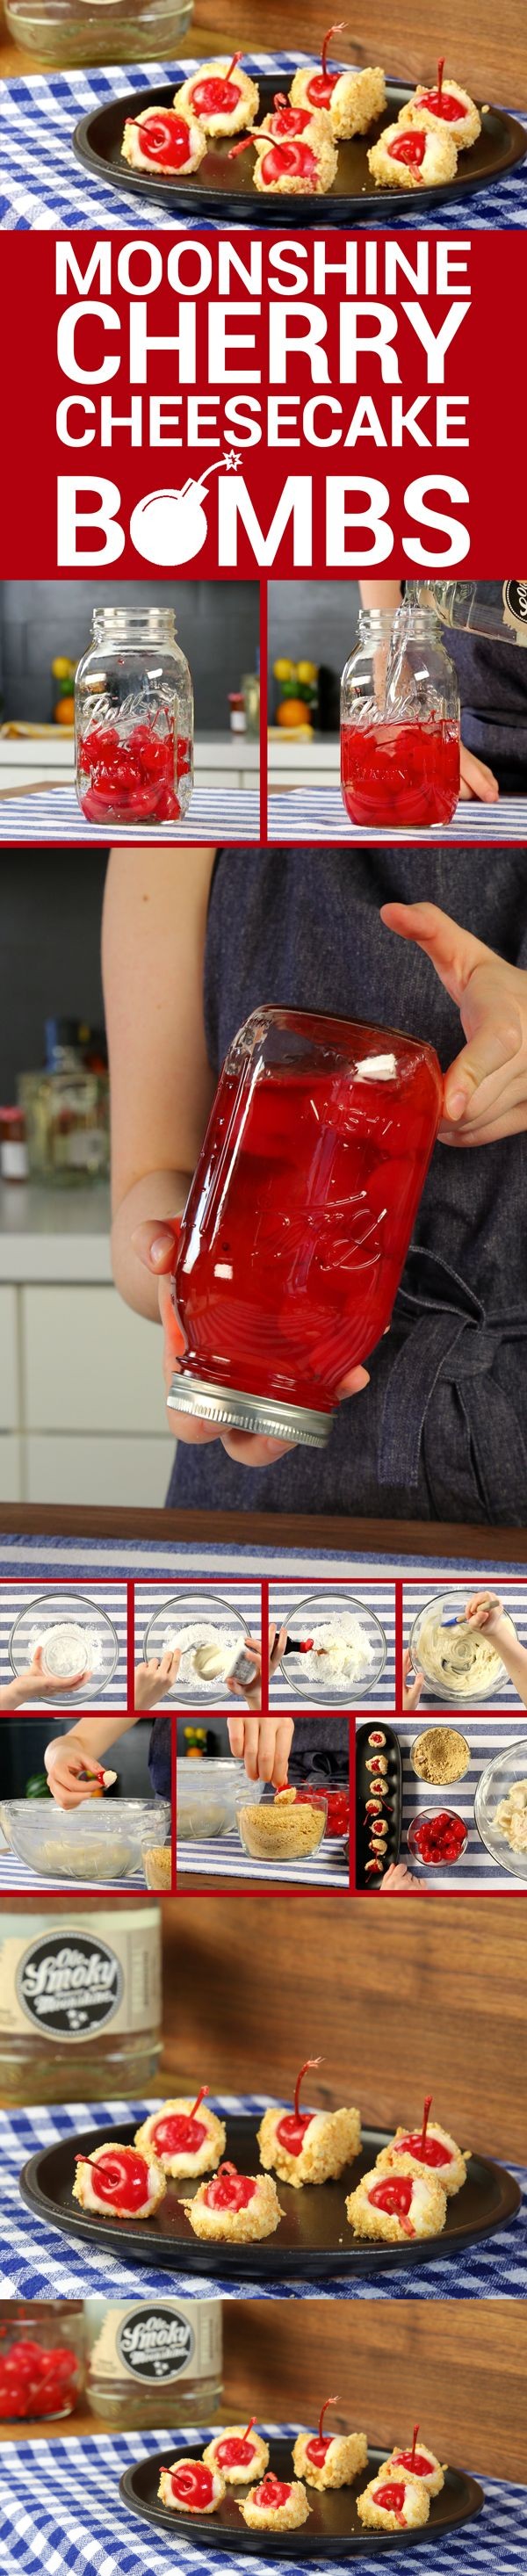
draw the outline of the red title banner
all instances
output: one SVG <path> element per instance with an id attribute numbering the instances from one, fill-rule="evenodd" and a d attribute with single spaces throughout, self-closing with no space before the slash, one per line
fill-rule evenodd
<path id="1" fill-rule="evenodd" d="M 194 565 L 199 576 L 390 570 L 394 574 L 451 569 L 498 576 L 520 558 L 525 513 L 520 408 L 515 391 L 523 248 L 520 236 L 320 232 L 289 235 L 237 233 L 34 237 L 31 246 L 31 312 L 24 241 L 7 237 L 4 250 L 5 344 L 14 351 L 16 399 L 4 412 L 4 522 L 1 570 L 12 577 L 156 572 L 157 578 Z"/>

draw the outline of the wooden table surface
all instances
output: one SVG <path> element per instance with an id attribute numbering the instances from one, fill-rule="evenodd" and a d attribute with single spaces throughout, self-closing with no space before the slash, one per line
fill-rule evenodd
<path id="1" fill-rule="evenodd" d="M 527 1531 L 515 1528 L 342 1517 L 335 1515 L 221 1511 L 66 1506 L 0 1504 L 0 1549 L 2 1535 L 93 1539 L 109 1539 L 167 1543 L 246 1545 L 254 1550 L 262 1546 L 341 1552 L 345 1555 L 375 1553 L 395 1558 L 420 1554 L 428 1558 L 474 1558 L 474 1562 L 527 1563 Z"/>
<path id="2" fill-rule="evenodd" d="M 223 2300 L 224 2346 L 223 2402 L 215 2409 L 215 2422 L 246 2421 L 250 2410 L 260 2420 L 299 2421 L 315 2425 L 326 2390 L 339 2388 L 333 2428 L 364 2427 L 372 2444 L 411 2440 L 413 2422 L 419 2414 L 423 2433 L 441 2459 L 499 2478 L 527 2482 L 524 2431 L 525 2378 L 527 2370 L 527 2309 L 524 2304 L 498 2300 L 487 2303 L 356 2303 L 351 2333 L 349 2310 L 330 2300 L 307 2304 Z M 0 2441 L 82 2437 L 109 2429 L 103 2419 L 80 2410 L 73 2418 L 46 2423 L 0 2425 Z M 159 2390 L 160 2421 L 171 2414 L 168 2395 Z M 143 2450 L 143 2434 L 137 2429 L 137 2456 Z"/>
<path id="3" fill-rule="evenodd" d="M 462 12 L 456 0 L 442 0 L 439 35 L 427 0 L 377 0 L 373 20 L 370 0 L 354 0 L 352 32 L 343 34 L 339 58 L 357 63 L 381 62 L 389 74 L 413 81 L 434 74 L 439 41 L 451 75 L 462 81 L 480 101 L 496 99 L 512 107 L 527 107 L 527 49 L 525 43 L 525 14 L 519 0 L 502 0 L 497 14 L 492 0 L 465 0 Z M 323 24 L 318 0 L 289 0 L 286 24 L 280 0 L 267 0 L 263 11 L 250 0 L 196 0 L 193 21 L 185 39 L 176 41 L 172 52 L 183 57 L 229 53 L 241 44 L 247 52 L 284 49 L 318 52 Z M 0 16 L 0 78 L 49 68 L 35 54 L 21 51 L 13 43 Z"/>

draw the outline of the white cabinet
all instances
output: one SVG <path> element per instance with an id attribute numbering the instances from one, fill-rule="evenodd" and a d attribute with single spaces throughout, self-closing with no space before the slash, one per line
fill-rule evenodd
<path id="1" fill-rule="evenodd" d="M 24 1499 L 22 1455 L 22 1444 L 17 1435 L 0 1435 L 0 1499 L 2 1503 L 17 1502 Z"/>
<path id="2" fill-rule="evenodd" d="M 18 1386 L 18 1322 L 16 1288 L 10 1284 L 0 1286 L 0 1433 L 14 1430 L 17 1426 L 19 1393 Z"/>
<path id="3" fill-rule="evenodd" d="M 122 1302 L 110 1282 L 107 1231 L 73 1229 L 73 1209 L 59 1210 L 49 1228 L 50 1201 L 36 1191 L 31 1198 L 31 1230 L 10 1233 L 11 1209 L 3 1210 L 2 1258 L 5 1266 L 12 1263 L 13 1277 L 0 1283 L 0 1502 L 155 1506 L 164 1504 L 175 1449 L 165 1418 L 161 1330 L 132 1313 Z M 52 1259 L 60 1265 L 60 1279 L 48 1274 Z M 99 1264 L 99 1278 L 89 1274 Z"/>
<path id="4" fill-rule="evenodd" d="M 29 1433 L 25 1443 L 25 1499 L 36 1504 L 72 1505 L 156 1507 L 164 1504 L 174 1453 L 174 1445 L 169 1438 L 101 1437 L 64 1437 Z M 0 1479 L 2 1470 L 0 1442 Z"/>
<path id="5" fill-rule="evenodd" d="M 30 1285 L 22 1289 L 22 1376 L 25 1418 L 32 1431 L 162 1434 L 164 1423 L 161 1330 L 131 1312 L 110 1285 Z"/>

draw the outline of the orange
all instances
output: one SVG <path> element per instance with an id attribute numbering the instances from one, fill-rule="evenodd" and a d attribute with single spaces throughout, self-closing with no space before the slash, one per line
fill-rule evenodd
<path id="1" fill-rule="evenodd" d="M 58 699 L 55 709 L 55 719 L 58 724 L 67 727 L 73 727 L 74 721 L 74 700 L 72 696 L 65 696 Z"/>
<path id="2" fill-rule="evenodd" d="M 305 725 L 308 720 L 308 712 L 304 701 L 293 698 L 288 698 L 277 707 L 277 721 L 283 728 L 294 727 L 300 724 Z"/>

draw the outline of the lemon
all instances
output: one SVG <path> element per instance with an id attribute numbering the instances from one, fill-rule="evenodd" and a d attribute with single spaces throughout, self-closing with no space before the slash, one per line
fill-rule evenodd
<path id="1" fill-rule="evenodd" d="M 300 661 L 296 667 L 296 674 L 298 681 L 307 684 L 315 684 L 318 674 L 317 667 L 311 662 L 306 660 Z"/>
<path id="2" fill-rule="evenodd" d="M 273 674 L 275 679 L 280 683 L 293 679 L 295 676 L 296 667 L 292 661 L 287 659 L 278 659 L 273 666 Z"/>

